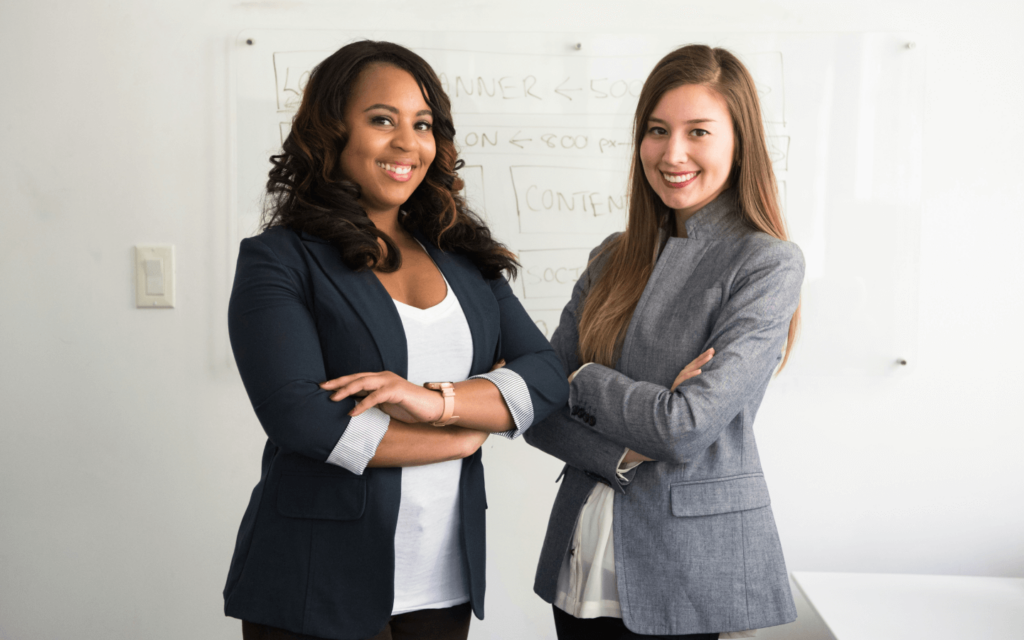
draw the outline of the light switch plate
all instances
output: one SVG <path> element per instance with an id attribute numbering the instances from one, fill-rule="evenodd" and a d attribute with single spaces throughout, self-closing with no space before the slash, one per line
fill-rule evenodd
<path id="1" fill-rule="evenodd" d="M 137 308 L 174 308 L 174 256 L 173 245 L 135 245 L 136 296 Z"/>

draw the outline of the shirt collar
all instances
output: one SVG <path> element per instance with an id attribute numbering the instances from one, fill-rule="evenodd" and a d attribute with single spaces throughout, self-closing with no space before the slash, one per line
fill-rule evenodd
<path id="1" fill-rule="evenodd" d="M 688 238 L 704 240 L 725 235 L 742 223 L 742 217 L 739 212 L 738 195 L 734 188 L 729 188 L 721 193 L 717 198 L 703 207 L 691 216 L 685 223 L 686 233 Z"/>

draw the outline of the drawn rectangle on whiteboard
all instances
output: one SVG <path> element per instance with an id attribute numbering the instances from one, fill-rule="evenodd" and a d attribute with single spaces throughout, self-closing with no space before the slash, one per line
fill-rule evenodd
<path id="1" fill-rule="evenodd" d="M 606 234 L 625 229 L 627 176 L 622 172 L 571 167 L 511 166 L 510 170 L 514 189 L 521 233 L 583 233 Z"/>
<path id="2" fill-rule="evenodd" d="M 791 136 L 767 136 L 767 140 L 769 156 L 775 170 L 785 171 L 788 170 L 788 160 Z"/>
<path id="3" fill-rule="evenodd" d="M 611 114 L 630 113 L 634 110 L 639 92 L 656 56 L 647 55 L 596 57 L 581 55 L 532 55 L 512 52 L 502 53 L 422 47 L 413 47 L 437 72 L 443 89 L 450 99 L 453 113 L 551 114 L 572 113 L 592 113 Z M 314 67 L 334 51 L 330 50 L 314 51 L 282 51 L 273 53 L 278 111 L 296 111 L 301 103 L 303 90 Z"/>
<path id="4" fill-rule="evenodd" d="M 523 269 L 523 278 L 524 294 L 526 298 L 559 298 L 566 303 L 570 299 L 573 286 L 585 269 L 588 261 L 590 249 L 577 248 L 577 249 L 526 250 L 520 252 L 520 259 Z"/>
<path id="5" fill-rule="evenodd" d="M 458 175 L 464 182 L 462 194 L 470 210 L 482 217 L 487 222 L 487 217 L 485 203 L 485 198 L 483 166 L 479 165 L 467 165 L 458 170 Z"/>
<path id="6" fill-rule="evenodd" d="M 594 57 L 576 54 L 565 56 L 525 56 L 521 54 L 414 47 L 435 69 L 451 101 L 453 113 L 631 113 L 653 60 L 647 56 Z M 273 53 L 277 111 L 296 111 L 301 103 L 303 91 L 314 67 L 334 51 L 328 50 L 314 51 L 282 51 Z M 766 121 L 786 125 L 783 83 L 783 58 L 781 52 L 749 53 L 742 56 L 755 79 Z"/>
<path id="7" fill-rule="evenodd" d="M 313 68 L 331 53 L 330 51 L 295 51 L 291 52 L 275 52 L 273 56 L 276 90 L 277 111 L 282 112 L 297 111 L 302 99 L 303 92 Z"/>
<path id="8" fill-rule="evenodd" d="M 572 113 L 616 114 L 632 113 L 644 81 L 650 70 L 654 57 L 645 55 L 596 57 L 576 54 L 527 55 L 495 52 L 417 48 L 417 52 L 437 71 L 441 84 L 451 101 L 453 113 L 553 114 Z"/>
<path id="9" fill-rule="evenodd" d="M 550 339 L 554 331 L 557 327 L 560 321 L 561 309 L 535 309 L 528 311 L 529 316 L 534 320 L 535 324 L 541 331 L 547 339 Z"/>

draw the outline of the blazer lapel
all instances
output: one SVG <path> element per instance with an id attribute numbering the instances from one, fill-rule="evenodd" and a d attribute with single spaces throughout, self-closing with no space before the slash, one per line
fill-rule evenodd
<path id="1" fill-rule="evenodd" d="M 669 238 L 641 295 L 628 326 L 617 365 L 619 371 L 632 371 L 633 344 L 638 334 L 649 335 L 651 331 L 657 331 L 656 324 L 661 316 L 646 313 L 647 307 L 651 304 L 654 297 L 668 295 L 685 285 L 703 256 L 710 246 L 710 241 L 694 238 Z"/>
<path id="2" fill-rule="evenodd" d="M 381 357 L 383 368 L 404 377 L 408 376 L 408 348 L 402 322 L 392 298 L 371 270 L 353 271 L 344 264 L 337 249 L 324 241 L 302 231 L 300 235 L 304 245 L 339 292 L 349 303 L 359 316 L 371 334 Z"/>
<path id="3" fill-rule="evenodd" d="M 710 246 L 722 235 L 729 233 L 743 221 L 734 213 L 737 208 L 736 193 L 728 189 L 716 199 L 695 213 L 685 222 L 687 238 L 667 238 L 661 235 L 662 250 L 630 321 L 616 368 L 624 372 L 633 370 L 633 344 L 639 335 L 652 335 L 657 333 L 661 316 L 656 313 L 647 313 L 650 305 L 657 304 L 656 296 L 671 296 L 684 287 Z"/>
<path id="4" fill-rule="evenodd" d="M 500 330 L 500 322 L 497 308 L 490 287 L 475 268 L 467 268 L 463 263 L 463 258 L 444 253 L 420 233 L 413 234 L 421 242 L 452 288 L 462 308 L 471 332 L 474 351 L 471 376 L 490 370 L 494 363 Z"/>

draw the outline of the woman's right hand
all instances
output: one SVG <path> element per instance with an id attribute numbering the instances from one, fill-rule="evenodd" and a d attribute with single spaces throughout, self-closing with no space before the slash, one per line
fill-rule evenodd
<path id="1" fill-rule="evenodd" d="M 355 417 L 375 406 L 379 406 L 387 414 L 401 421 L 412 423 L 419 422 L 428 423 L 438 420 L 444 412 L 444 402 L 440 393 L 415 384 L 390 371 L 364 372 L 340 377 L 321 384 L 322 389 L 333 392 L 330 397 L 332 401 L 337 402 L 351 396 L 361 397 L 348 415 Z"/>
<path id="2" fill-rule="evenodd" d="M 645 462 L 654 461 L 653 459 L 646 456 L 630 449 L 626 453 L 622 461 L 623 464 L 630 464 L 636 462 Z"/>
<path id="3" fill-rule="evenodd" d="M 681 383 L 701 373 L 701 367 L 707 364 L 712 358 L 714 354 L 714 348 L 709 348 L 684 367 L 675 379 L 670 389 L 673 393 Z"/>

